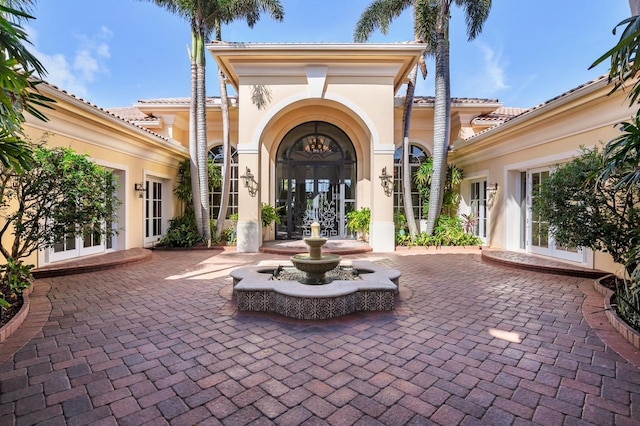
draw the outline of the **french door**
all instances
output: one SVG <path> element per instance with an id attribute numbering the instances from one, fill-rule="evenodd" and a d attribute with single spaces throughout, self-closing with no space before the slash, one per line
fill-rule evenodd
<path id="1" fill-rule="evenodd" d="M 487 181 L 483 179 L 484 180 L 475 181 L 471 183 L 470 206 L 470 210 L 472 221 L 472 232 L 475 236 L 480 237 L 486 244 L 487 238 L 487 206 L 486 197 Z"/>
<path id="2" fill-rule="evenodd" d="M 281 193 L 286 195 L 286 203 L 280 204 L 289 206 L 286 210 L 286 219 L 282 230 L 288 238 L 297 238 L 310 236 L 310 227 L 313 222 L 319 222 L 321 226 L 321 235 L 325 237 L 345 237 L 347 233 L 346 224 L 346 213 L 354 208 L 356 200 L 352 198 L 352 190 L 350 182 L 346 183 L 343 177 L 343 165 L 317 163 L 303 165 L 299 164 L 291 168 L 289 179 L 280 179 Z"/>
<path id="3" fill-rule="evenodd" d="M 46 263 L 67 260 L 79 257 L 101 253 L 116 247 L 116 234 L 104 236 L 101 228 L 110 229 L 116 229 L 116 224 L 110 221 L 85 226 L 77 236 L 75 232 L 70 232 L 57 240 L 47 253 Z M 106 176 L 111 182 L 111 185 L 116 178 L 114 175 L 118 173 L 114 171 Z"/>
<path id="4" fill-rule="evenodd" d="M 535 205 L 541 202 L 540 193 L 541 186 L 549 177 L 551 172 L 549 168 L 529 170 L 526 175 L 526 199 L 527 205 L 526 228 L 526 247 L 529 252 L 582 263 L 584 262 L 584 250 L 579 248 L 570 248 L 562 246 L 555 241 L 552 234 L 549 223 L 545 218 L 535 212 Z"/>
<path id="5" fill-rule="evenodd" d="M 163 218 L 163 182 L 149 178 L 145 182 L 145 243 L 153 243 L 159 240 L 164 233 L 163 224 L 164 223 Z"/>

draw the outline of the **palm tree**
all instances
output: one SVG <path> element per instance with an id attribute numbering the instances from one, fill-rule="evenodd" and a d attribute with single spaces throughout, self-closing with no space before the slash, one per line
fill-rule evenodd
<path id="1" fill-rule="evenodd" d="M 27 38 L 27 34 L 20 24 L 34 18 L 29 13 L 30 7 L 34 4 L 34 0 L 2 0 L 0 4 L 0 68 L 0 81 L 2 86 L 0 92 L 0 164 L 5 168 L 11 168 L 18 172 L 28 169 L 32 165 L 33 159 L 31 148 L 23 140 L 22 124 L 25 122 L 24 111 L 46 122 L 46 117 L 38 108 L 52 108 L 49 104 L 54 101 L 39 93 L 36 86 L 42 82 L 39 78 L 45 75 L 46 71 L 38 59 L 29 52 L 26 45 L 30 43 Z"/>
<path id="2" fill-rule="evenodd" d="M 418 68 L 421 67 L 423 79 L 427 74 L 426 63 L 423 55 L 419 63 L 410 74 L 408 80 L 404 105 L 403 124 L 402 165 L 403 174 L 402 185 L 403 203 L 408 229 L 411 236 L 415 237 L 418 233 L 415 218 L 411 193 L 410 153 L 409 134 L 411 117 L 417 77 Z M 386 34 L 391 20 L 400 14 L 405 7 L 401 6 L 395 13 L 389 1 L 380 0 L 374 2 L 363 12 L 354 32 L 354 41 L 359 42 L 364 42 L 368 40 L 375 29 L 380 28 L 382 32 Z M 415 40 L 421 40 L 415 27 Z"/>
<path id="3" fill-rule="evenodd" d="M 226 77 L 223 72 L 219 69 L 219 81 L 221 96 L 221 108 L 223 128 L 223 147 L 224 155 L 223 159 L 222 190 L 220 208 L 216 224 L 216 236 L 219 238 L 223 231 L 229 202 L 231 179 L 231 163 L 230 126 L 229 109 Z M 228 23 L 236 19 L 245 18 L 250 29 L 259 21 L 261 13 L 266 12 L 274 19 L 281 22 L 284 18 L 284 10 L 280 0 L 236 0 L 230 2 L 229 9 L 226 13 L 216 20 L 216 41 L 222 41 L 221 27 L 223 23 Z"/>
<path id="4" fill-rule="evenodd" d="M 190 22 L 192 34 L 192 49 L 190 53 L 192 89 L 190 147 L 192 174 L 192 186 L 194 190 L 194 208 L 198 225 L 198 231 L 211 245 L 211 235 L 209 213 L 209 200 L 207 162 L 208 157 L 206 132 L 206 85 L 205 74 L 206 70 L 205 49 L 206 39 L 215 31 L 217 41 L 221 41 L 221 26 L 237 19 L 245 19 L 251 28 L 255 25 L 264 11 L 270 13 L 273 18 L 281 21 L 285 14 L 279 0 L 149 0 L 186 19 Z M 228 99 L 224 74 L 219 72 L 221 92 L 221 105 L 223 120 L 224 166 L 223 177 L 223 190 L 220 213 L 216 233 L 219 237 L 223 228 L 230 190 L 230 153 Z M 196 161 L 192 161 L 195 152 Z M 195 138 L 193 131 L 195 126 Z"/>
<path id="5" fill-rule="evenodd" d="M 375 29 L 379 29 L 386 34 L 392 20 L 397 17 L 406 9 L 412 7 L 414 20 L 414 35 L 416 40 L 423 40 L 426 44 L 426 54 L 435 54 L 435 72 L 434 141 L 433 157 L 434 165 L 434 174 L 431 181 L 431 198 L 427 221 L 427 233 L 432 234 L 437 219 L 440 213 L 446 180 L 447 158 L 450 135 L 450 105 L 449 46 L 449 23 L 451 6 L 454 4 L 464 9 L 466 18 L 468 39 L 473 40 L 481 31 L 484 23 L 488 17 L 491 6 L 491 0 L 375 0 L 363 14 L 357 25 L 354 39 L 362 41 L 367 40 Z"/>

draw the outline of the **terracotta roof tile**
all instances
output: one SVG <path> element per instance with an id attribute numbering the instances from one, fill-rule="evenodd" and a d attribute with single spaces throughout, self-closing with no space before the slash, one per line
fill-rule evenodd
<path id="1" fill-rule="evenodd" d="M 97 110 L 101 112 L 109 115 L 127 124 L 135 127 L 146 132 L 151 135 L 164 141 L 165 142 L 170 142 L 169 139 L 142 126 L 135 124 L 135 123 L 117 115 L 104 108 L 98 106 L 65 90 L 45 81 L 43 81 L 44 84 L 59 92 L 64 94 Z"/>
<path id="2" fill-rule="evenodd" d="M 499 103 L 499 99 L 478 98 L 452 97 L 451 100 L 452 104 L 478 104 L 495 103 Z M 435 96 L 414 96 L 414 104 L 431 104 L 435 102 Z"/>
<path id="3" fill-rule="evenodd" d="M 522 112 L 495 126 L 486 129 L 466 139 L 467 140 L 471 140 L 481 135 L 488 133 L 488 132 L 499 131 L 501 126 L 517 117 L 526 116 L 574 93 L 578 91 L 593 85 L 599 83 L 608 78 L 608 75 L 604 75 L 578 86 L 544 102 L 530 109 L 526 109 Z M 512 108 L 515 110 L 518 108 Z"/>
<path id="4" fill-rule="evenodd" d="M 176 97 L 172 98 L 166 98 L 146 99 L 142 99 L 138 100 L 138 105 L 156 105 L 160 104 L 165 105 L 189 105 L 190 101 L 190 97 Z M 220 97 L 209 96 L 207 99 L 207 105 L 220 105 L 221 101 Z M 232 104 L 237 102 L 237 96 L 228 96 Z"/>
<path id="5" fill-rule="evenodd" d="M 151 121 L 155 121 L 159 119 L 151 114 L 147 114 L 143 112 L 139 109 L 135 107 L 120 107 L 118 108 L 108 108 L 107 111 L 112 114 L 117 116 L 127 121 L 138 122 Z"/>
<path id="6" fill-rule="evenodd" d="M 490 113 L 481 115 L 480 115 L 473 120 L 474 123 L 489 123 L 496 122 L 503 123 L 510 120 L 523 113 L 529 110 L 528 108 L 501 107 Z"/>

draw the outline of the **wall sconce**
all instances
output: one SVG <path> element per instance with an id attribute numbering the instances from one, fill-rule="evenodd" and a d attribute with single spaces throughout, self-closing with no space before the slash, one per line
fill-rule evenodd
<path id="1" fill-rule="evenodd" d="M 493 183 L 495 184 L 488 184 L 486 188 L 486 195 L 487 205 L 491 208 L 494 202 L 495 197 L 498 191 L 498 183 Z"/>
<path id="2" fill-rule="evenodd" d="M 138 194 L 138 198 L 143 198 L 145 194 L 146 190 L 145 191 L 145 186 L 144 182 L 139 182 L 141 183 L 134 183 L 134 189 Z"/>
<path id="3" fill-rule="evenodd" d="M 389 197 L 393 194 L 393 175 L 388 174 L 387 172 L 387 168 L 385 166 L 382 170 L 382 174 L 379 177 L 381 181 L 381 185 L 383 188 L 385 194 Z"/>
<path id="4" fill-rule="evenodd" d="M 243 186 L 248 189 L 250 196 L 253 197 L 257 194 L 258 186 L 254 176 L 247 166 L 245 173 L 239 177 L 243 180 Z"/>

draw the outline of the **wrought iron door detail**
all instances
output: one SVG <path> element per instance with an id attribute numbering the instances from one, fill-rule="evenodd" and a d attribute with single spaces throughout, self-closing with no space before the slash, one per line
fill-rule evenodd
<path id="1" fill-rule="evenodd" d="M 321 226 L 321 236 L 326 237 L 334 237 L 339 235 L 338 223 L 339 211 L 339 193 L 334 185 L 332 192 L 321 192 L 307 202 L 307 207 L 303 221 L 303 236 L 311 236 L 310 228 L 311 224 L 317 221 Z"/>
<path id="2" fill-rule="evenodd" d="M 355 149 L 348 136 L 338 127 L 327 122 L 313 121 L 298 125 L 289 131 L 278 148 L 276 164 L 276 207 L 282 207 L 286 214 L 276 229 L 276 239 L 302 238 L 310 235 L 310 225 L 315 221 L 320 223 L 323 237 L 347 237 L 345 214 L 355 203 L 356 163 Z"/>

